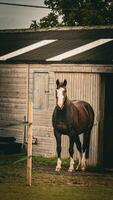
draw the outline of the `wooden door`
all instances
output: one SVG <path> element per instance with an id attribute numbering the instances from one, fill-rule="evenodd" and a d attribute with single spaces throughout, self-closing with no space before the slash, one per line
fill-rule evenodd
<path id="1" fill-rule="evenodd" d="M 33 80 L 34 84 L 33 82 L 34 86 L 34 90 L 33 88 L 34 92 L 33 96 L 34 102 L 34 108 L 41 110 L 46 110 L 48 107 L 48 96 L 49 92 L 48 77 L 48 73 L 43 73 L 37 72 L 35 73 L 34 74 L 34 82 Z"/>

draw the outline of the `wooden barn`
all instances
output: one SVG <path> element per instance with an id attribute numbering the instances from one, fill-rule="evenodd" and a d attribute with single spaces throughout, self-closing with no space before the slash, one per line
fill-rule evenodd
<path id="1" fill-rule="evenodd" d="M 91 141 L 89 165 L 95 166 L 99 164 L 107 168 L 113 168 L 113 101 L 113 27 L 100 27 L 84 28 L 69 28 L 49 30 L 40 30 L 35 32 L 18 30 L 8 31 L 0 31 L 0 121 L 4 120 L 9 121 L 23 120 L 26 115 L 27 119 L 28 111 L 28 101 L 32 99 L 33 105 L 33 135 L 37 140 L 37 144 L 33 146 L 33 155 L 55 156 L 56 152 L 56 147 L 51 120 L 52 114 L 55 104 L 55 97 L 56 79 L 61 79 L 59 80 L 67 79 L 67 83 L 68 97 L 71 99 L 75 99 L 88 101 L 94 109 L 95 115 L 95 120 L 92 132 Z M 7 137 L 15 137 L 18 143 L 23 143 L 25 130 L 25 126 L 13 126 L 0 129 L 0 136 Z M 63 135 L 62 146 L 62 157 L 68 157 L 68 138 Z M 75 159 L 77 155 L 75 147 Z"/>

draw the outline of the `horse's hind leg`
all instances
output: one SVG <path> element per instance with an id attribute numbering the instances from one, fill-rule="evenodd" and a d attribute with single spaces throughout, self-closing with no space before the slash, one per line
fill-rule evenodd
<path id="1" fill-rule="evenodd" d="M 74 151 L 74 137 L 73 136 L 71 137 L 70 135 L 69 140 L 70 142 L 69 147 L 70 161 L 70 166 L 68 171 L 70 172 L 74 171 L 74 161 L 73 157 Z"/>
<path id="2" fill-rule="evenodd" d="M 85 134 L 84 132 L 83 139 L 82 153 L 82 156 L 81 169 L 83 171 L 85 171 L 86 165 L 86 159 L 90 158 L 89 157 L 89 153 L 90 139 L 90 134 L 91 136 L 90 132 L 86 132 Z"/>
<path id="3" fill-rule="evenodd" d="M 79 152 L 78 157 L 79 155 L 78 160 L 79 160 L 78 164 L 76 168 L 76 170 L 78 170 L 82 167 L 81 166 L 82 152 L 81 143 L 78 135 L 75 136 L 75 141 L 78 152 Z"/>

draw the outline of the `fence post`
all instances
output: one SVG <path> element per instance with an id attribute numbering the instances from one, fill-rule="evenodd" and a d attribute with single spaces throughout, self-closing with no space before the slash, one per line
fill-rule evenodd
<path id="1" fill-rule="evenodd" d="M 31 186 L 32 176 L 32 123 L 33 113 L 32 106 L 32 102 L 29 102 L 28 107 L 28 120 L 29 124 L 28 129 L 28 136 L 27 151 L 27 185 L 30 186 Z"/>

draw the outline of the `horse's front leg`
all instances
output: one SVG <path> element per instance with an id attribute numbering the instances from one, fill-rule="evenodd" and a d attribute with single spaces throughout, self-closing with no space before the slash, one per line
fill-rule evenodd
<path id="1" fill-rule="evenodd" d="M 78 135 L 76 133 L 75 138 L 75 142 L 77 147 L 78 153 L 78 161 L 79 161 L 77 166 L 76 169 L 77 170 L 81 169 L 82 153 L 82 149 L 80 140 Z"/>
<path id="2" fill-rule="evenodd" d="M 61 163 L 62 165 L 61 158 L 61 134 L 60 133 L 55 131 L 56 144 L 57 148 L 56 147 L 58 158 L 57 163 L 55 171 L 60 171 L 61 169 Z"/>
<path id="3" fill-rule="evenodd" d="M 70 172 L 74 171 L 74 161 L 73 157 L 74 151 L 74 138 L 70 136 L 69 139 L 70 143 L 69 147 L 70 161 L 70 166 L 68 171 Z"/>

